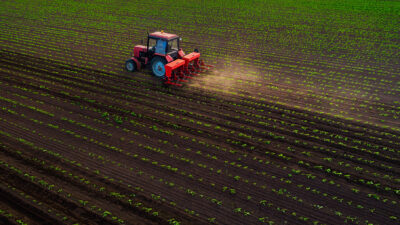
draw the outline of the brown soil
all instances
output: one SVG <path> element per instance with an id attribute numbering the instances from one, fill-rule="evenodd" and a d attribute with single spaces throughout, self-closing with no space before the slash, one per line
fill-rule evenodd
<path id="1" fill-rule="evenodd" d="M 292 107 L 288 105 L 237 96 L 219 95 L 200 87 L 194 88 L 164 89 L 155 84 L 147 73 L 140 73 L 134 78 L 127 72 L 108 73 L 74 66 L 3 50 L 0 58 L 1 70 L 0 85 L 1 101 L 0 128 L 1 157 L 0 174 L 1 208 L 14 216 L 0 215 L 1 222 L 16 223 L 17 218 L 33 224 L 119 224 L 168 224 L 172 217 L 184 224 L 201 224 L 213 221 L 220 224 L 257 224 L 262 216 L 279 224 L 300 224 L 318 222 L 328 224 L 358 223 L 391 224 L 398 209 L 398 196 L 392 191 L 399 188 L 399 133 L 392 130 Z M 350 179 L 327 172 L 328 169 L 350 175 Z M 32 107 L 54 114 L 49 116 Z M 368 180 L 382 187 L 365 184 Z M 368 194 L 379 194 L 379 201 Z M 299 100 L 282 94 L 281 98 Z M 42 181 L 55 185 L 50 189 Z M 321 130 L 317 135 L 311 132 L 316 129 Z M 262 206 L 262 200 L 272 205 Z M 142 202 L 141 206 L 135 206 L 134 202 Z M 300 169 L 299 175 L 292 171 Z M 279 92 L 270 92 L 271 97 Z M 112 215 L 103 215 L 107 211 Z M 29 176 L 36 176 L 32 181 Z M 236 193 L 229 193 L 232 188 Z"/>

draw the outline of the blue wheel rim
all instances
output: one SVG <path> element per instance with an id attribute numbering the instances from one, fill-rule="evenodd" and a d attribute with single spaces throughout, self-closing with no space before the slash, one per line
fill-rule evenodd
<path id="1" fill-rule="evenodd" d="M 155 75 L 155 76 L 159 77 L 163 77 L 165 74 L 165 69 L 164 64 L 160 61 L 158 61 L 153 64 L 153 72 Z"/>
<path id="2" fill-rule="evenodd" d="M 126 65 L 127 70 L 129 71 L 133 71 L 134 67 L 132 62 L 128 62 Z"/>

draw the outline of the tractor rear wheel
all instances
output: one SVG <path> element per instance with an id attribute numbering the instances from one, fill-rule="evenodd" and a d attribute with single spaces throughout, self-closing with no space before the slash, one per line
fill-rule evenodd
<path id="1" fill-rule="evenodd" d="M 165 65 L 167 62 L 164 58 L 160 57 L 154 57 L 151 61 L 151 65 L 152 71 L 154 75 L 155 76 L 159 78 L 164 78 L 165 76 Z"/>
<path id="2" fill-rule="evenodd" d="M 136 64 L 135 64 L 134 60 L 130 59 L 126 61 L 125 66 L 126 70 L 130 72 L 134 72 L 136 68 Z"/>

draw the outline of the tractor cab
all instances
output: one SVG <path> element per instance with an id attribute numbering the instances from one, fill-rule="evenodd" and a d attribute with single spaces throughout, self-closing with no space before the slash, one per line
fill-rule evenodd
<path id="1" fill-rule="evenodd" d="M 160 32 L 155 32 L 148 35 L 147 46 L 148 57 L 151 58 L 155 55 L 165 56 L 167 55 L 171 56 L 172 59 L 177 59 L 178 55 L 179 46 L 179 42 L 180 38 L 177 35 L 173 34 L 165 33 L 162 31 Z"/>

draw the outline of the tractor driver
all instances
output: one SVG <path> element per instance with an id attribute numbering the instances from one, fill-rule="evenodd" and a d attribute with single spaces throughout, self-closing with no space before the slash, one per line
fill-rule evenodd
<path id="1" fill-rule="evenodd" d="M 166 48 L 167 44 L 165 40 L 159 39 L 150 39 L 149 46 L 149 51 L 156 53 L 162 54 L 166 54 Z M 151 46 L 153 47 L 150 47 Z"/>
<path id="2" fill-rule="evenodd" d="M 159 39 L 158 38 L 157 43 L 155 47 L 155 53 L 164 54 L 166 54 L 166 46 L 167 44 L 165 40 Z"/>
<path id="3" fill-rule="evenodd" d="M 150 38 L 149 41 L 149 52 L 153 52 L 154 54 L 156 47 L 156 39 Z"/>

